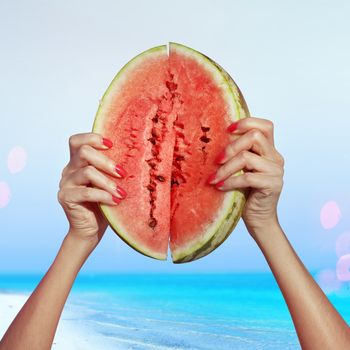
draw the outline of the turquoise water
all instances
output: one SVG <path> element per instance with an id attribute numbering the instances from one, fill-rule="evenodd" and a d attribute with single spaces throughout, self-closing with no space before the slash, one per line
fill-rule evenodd
<path id="1" fill-rule="evenodd" d="M 77 320 L 100 334 L 117 347 L 121 344 L 128 349 L 250 349 L 300 349 L 290 316 L 281 294 L 271 274 L 188 274 L 184 275 L 134 274 L 119 274 L 117 275 L 84 275 L 78 277 L 68 302 L 68 307 L 78 310 Z M 15 276 L 3 274 L 0 278 L 0 290 L 11 292 L 29 292 L 35 287 L 41 276 L 35 275 Z M 350 322 L 349 292 L 344 290 L 340 293 L 329 295 L 331 301 L 346 320 Z"/>

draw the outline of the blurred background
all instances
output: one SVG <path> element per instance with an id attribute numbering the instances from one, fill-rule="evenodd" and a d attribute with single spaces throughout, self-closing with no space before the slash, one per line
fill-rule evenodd
<path id="1" fill-rule="evenodd" d="M 1 117 L 0 156 L 0 273 L 42 273 L 47 269 L 54 257 L 67 230 L 67 222 L 56 198 L 61 171 L 68 160 L 68 137 L 75 133 L 90 131 L 100 98 L 118 70 L 136 54 L 151 47 L 173 41 L 179 42 L 194 48 L 213 58 L 231 74 L 243 92 L 252 115 L 271 119 L 275 125 L 277 147 L 286 159 L 284 188 L 279 207 L 280 221 L 293 245 L 309 270 L 315 272 L 320 283 L 331 291 L 345 285 L 350 265 L 350 213 L 349 148 L 350 72 L 349 23 L 350 3 L 346 1 L 310 1 L 306 2 L 284 1 L 172 1 L 79 1 L 1 0 L 0 5 L 0 87 Z M 159 262 L 140 255 L 127 246 L 110 229 L 83 269 L 85 273 L 108 272 L 263 272 L 269 270 L 259 251 L 241 222 L 226 242 L 209 256 L 190 264 L 176 266 L 170 262 Z"/>

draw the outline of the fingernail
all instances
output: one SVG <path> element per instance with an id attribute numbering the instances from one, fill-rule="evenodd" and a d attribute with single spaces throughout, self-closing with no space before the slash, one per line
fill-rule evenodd
<path id="1" fill-rule="evenodd" d="M 117 185 L 116 190 L 119 195 L 124 199 L 127 195 L 127 192 L 121 187 Z"/>
<path id="2" fill-rule="evenodd" d="M 224 185 L 224 181 L 220 181 L 214 186 L 217 188 L 219 188 L 223 186 Z"/>
<path id="3" fill-rule="evenodd" d="M 117 205 L 118 204 L 123 200 L 113 195 L 112 196 L 113 203 L 114 201 Z"/>
<path id="4" fill-rule="evenodd" d="M 216 157 L 215 161 L 216 163 L 221 164 L 224 160 L 226 156 L 226 151 L 225 149 Z"/>
<path id="5" fill-rule="evenodd" d="M 122 177 L 125 177 L 127 174 L 125 170 L 120 165 L 116 165 L 115 167 L 115 171 Z"/>
<path id="6" fill-rule="evenodd" d="M 110 140 L 106 138 L 102 138 L 102 141 L 103 145 L 109 148 L 112 148 L 113 146 L 113 142 Z"/>
<path id="7" fill-rule="evenodd" d="M 238 127 L 238 121 L 233 123 L 227 128 L 228 133 L 229 132 L 234 132 Z"/>
<path id="8" fill-rule="evenodd" d="M 211 185 L 215 178 L 217 173 L 215 172 L 213 173 L 209 176 L 207 180 L 207 184 Z"/>

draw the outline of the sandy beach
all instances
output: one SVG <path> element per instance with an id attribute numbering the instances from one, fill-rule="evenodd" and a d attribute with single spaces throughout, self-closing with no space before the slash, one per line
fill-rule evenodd
<path id="1" fill-rule="evenodd" d="M 107 350 L 111 349 L 156 350 L 210 350 L 218 348 L 225 350 L 237 349 L 244 350 L 258 349 L 271 350 L 299 350 L 300 346 L 291 318 L 280 291 L 271 274 L 258 273 L 240 274 L 180 274 L 176 275 L 160 274 L 110 274 L 82 275 L 78 278 L 65 306 L 54 341 L 52 350 Z M 0 275 L 0 338 L 41 278 L 37 275 L 8 275 Z M 346 320 L 350 320 L 348 302 L 349 288 L 344 289 L 330 295 L 331 300 Z"/>
<path id="2" fill-rule="evenodd" d="M 79 327 L 77 324 L 77 315 L 66 308 L 63 313 L 59 324 L 52 348 L 56 350 L 79 350 L 102 349 L 109 349 L 110 347 L 100 335 L 83 326 Z M 1 338 L 10 324 L 29 296 L 30 295 L 0 293 L 0 338 Z"/>

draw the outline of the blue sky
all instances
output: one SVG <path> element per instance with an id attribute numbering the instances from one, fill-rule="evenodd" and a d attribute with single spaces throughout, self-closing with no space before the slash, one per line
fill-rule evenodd
<path id="1" fill-rule="evenodd" d="M 72 134 L 90 130 L 100 97 L 117 71 L 131 58 L 145 49 L 172 41 L 183 43 L 211 56 L 232 75 L 244 93 L 252 114 L 273 120 L 276 128 L 276 145 L 286 160 L 285 184 L 279 207 L 280 220 L 290 240 L 310 270 L 334 269 L 336 264 L 335 243 L 338 236 L 346 230 L 350 231 L 349 132 L 350 88 L 349 3 L 345 1 L 190 1 L 179 0 L 175 2 L 155 1 L 18 1 L 3 0 L 0 4 L 0 99 L 1 103 L 0 182 L 6 182 L 11 190 L 10 202 L 0 210 L 0 272 L 27 271 L 43 271 L 49 266 L 67 230 L 66 219 L 55 198 L 61 171 L 68 159 L 67 138 Z M 269 269 L 241 222 L 229 239 L 211 255 L 194 263 L 178 266 L 149 259 L 136 253 L 109 231 L 84 268 L 88 271 L 265 271 Z M 335 200 L 341 211 L 339 223 L 331 229 L 323 229 L 320 220 L 320 209 L 329 200 Z M 12 174 L 7 167 L 8 152 L 18 144 L 26 150 L 28 161 L 23 171 Z"/>

